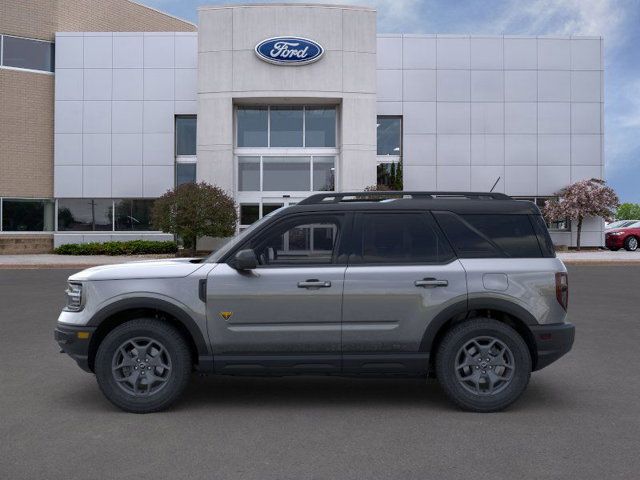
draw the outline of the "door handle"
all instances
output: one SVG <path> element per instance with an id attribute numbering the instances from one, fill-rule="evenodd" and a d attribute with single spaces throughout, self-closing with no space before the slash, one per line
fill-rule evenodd
<path id="1" fill-rule="evenodd" d="M 425 279 L 415 281 L 414 284 L 416 287 L 431 288 L 440 287 L 444 287 L 448 286 L 448 280 L 441 280 L 433 278 L 423 278 Z"/>
<path id="2" fill-rule="evenodd" d="M 318 288 L 327 288 L 331 287 L 331 282 L 329 281 L 322 281 L 315 279 L 309 279 L 305 281 L 301 281 L 297 283 L 298 288 L 305 288 L 309 289 Z"/>

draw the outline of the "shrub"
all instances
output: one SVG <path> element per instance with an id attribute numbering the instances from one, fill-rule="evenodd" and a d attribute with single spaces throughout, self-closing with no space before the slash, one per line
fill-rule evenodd
<path id="1" fill-rule="evenodd" d="M 100 243 L 96 242 L 81 244 L 68 244 L 62 245 L 54 249 L 54 253 L 64 255 L 130 255 L 153 254 L 166 254 L 178 252 L 176 242 L 170 241 L 132 240 L 120 242 L 116 241 Z"/>

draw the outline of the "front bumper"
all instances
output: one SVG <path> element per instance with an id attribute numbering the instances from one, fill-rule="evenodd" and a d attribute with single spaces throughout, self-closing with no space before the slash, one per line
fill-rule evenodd
<path id="1" fill-rule="evenodd" d="M 539 370 L 547 366 L 557 360 L 571 350 L 575 336 L 575 328 L 573 324 L 568 323 L 533 326 L 531 328 L 536 343 L 537 355 L 537 359 L 534 370 Z"/>
<path id="2" fill-rule="evenodd" d="M 608 248 L 622 248 L 624 245 L 624 240 L 626 237 L 622 235 L 605 235 L 605 246 Z"/>
<path id="3" fill-rule="evenodd" d="M 61 351 L 69 355 L 84 371 L 91 372 L 88 359 L 89 357 L 89 349 L 92 337 L 96 329 L 95 327 L 78 326 L 62 324 L 58 323 L 54 331 L 54 337 L 61 349 Z"/>

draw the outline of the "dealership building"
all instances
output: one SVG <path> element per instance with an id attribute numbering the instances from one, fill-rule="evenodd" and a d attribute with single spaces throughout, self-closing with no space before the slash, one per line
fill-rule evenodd
<path id="1" fill-rule="evenodd" d="M 153 199 L 183 182 L 204 181 L 223 188 L 235 197 L 242 229 L 272 210 L 295 203 L 314 192 L 360 190 L 380 183 L 405 190 L 496 191 L 542 204 L 561 188 L 583 178 L 604 178 L 603 133 L 603 50 L 601 37 L 559 37 L 390 34 L 376 33 L 376 10 L 359 6 L 300 4 L 241 5 L 200 7 L 197 26 L 127 0 L 99 3 L 83 0 L 6 0 L 1 7 L 0 111 L 0 248 L 44 249 L 66 243 L 142 238 L 163 239 L 172 237 L 154 230 L 149 218 Z M 589 218 L 583 226 L 582 245 L 603 245 L 602 220 Z M 576 229 L 567 221 L 549 225 L 557 244 L 575 245 Z"/>

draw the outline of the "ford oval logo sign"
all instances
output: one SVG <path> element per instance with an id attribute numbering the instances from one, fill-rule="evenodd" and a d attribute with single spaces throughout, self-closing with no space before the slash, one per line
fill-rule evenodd
<path id="1" fill-rule="evenodd" d="M 305 65 L 316 61 L 320 59 L 324 53 L 323 47 L 315 41 L 299 37 L 274 37 L 263 40 L 255 46 L 255 53 L 261 60 L 278 65 Z"/>

